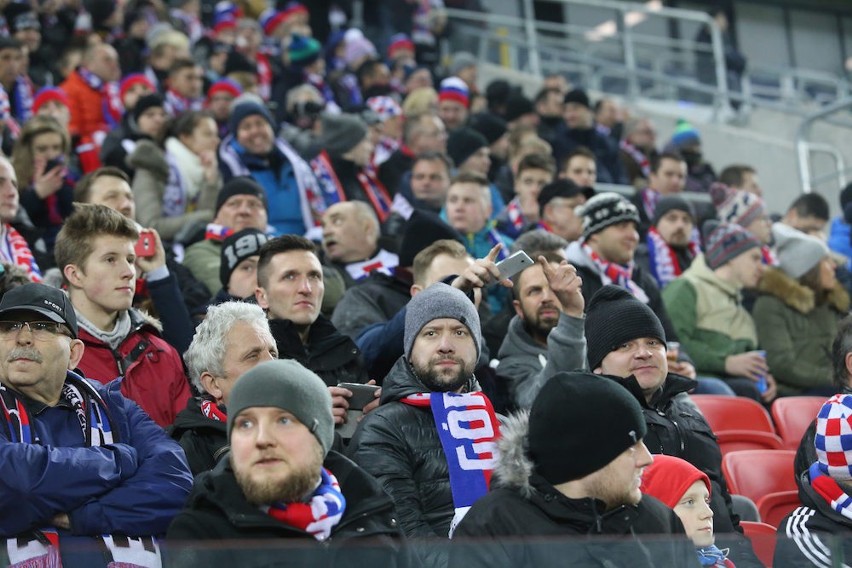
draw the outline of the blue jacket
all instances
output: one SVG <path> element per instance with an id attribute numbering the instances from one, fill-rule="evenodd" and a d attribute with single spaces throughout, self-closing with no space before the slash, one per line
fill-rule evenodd
<path id="1" fill-rule="evenodd" d="M 30 530 L 45 527 L 55 514 L 68 513 L 70 520 L 71 532 L 59 530 L 60 540 L 71 535 L 98 535 L 110 533 L 140 536 L 164 534 L 173 518 L 182 508 L 193 481 L 182 449 L 134 403 L 121 395 L 119 380 L 103 385 L 94 381 L 88 381 L 105 401 L 115 441 L 109 446 L 87 447 L 74 409 L 61 404 L 51 408 L 19 396 L 28 411 L 34 444 L 10 442 L 9 428 L 0 424 L 0 537 L 8 538 Z"/>

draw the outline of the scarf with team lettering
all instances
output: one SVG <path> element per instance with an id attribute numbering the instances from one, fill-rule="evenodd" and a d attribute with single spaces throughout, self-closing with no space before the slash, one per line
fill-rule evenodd
<path id="1" fill-rule="evenodd" d="M 202 414 L 207 418 L 219 422 L 227 423 L 227 416 L 220 406 L 210 400 L 205 399 L 201 401 L 200 407 Z"/>
<path id="2" fill-rule="evenodd" d="M 684 269 L 681 265 L 676 253 L 660 234 L 655 226 L 651 226 L 648 231 L 647 240 L 650 266 L 661 288 L 682 274 Z M 701 252 L 697 229 L 693 228 L 687 247 L 690 258 L 694 258 Z"/>
<path id="3" fill-rule="evenodd" d="M 414 394 L 400 399 L 403 404 L 421 408 L 430 408 L 448 465 L 455 512 L 448 536 L 452 537 L 455 528 L 473 504 L 488 492 L 494 467 L 498 456 L 496 443 L 499 436 L 499 425 L 490 400 L 482 392 L 460 393 L 435 393 Z"/>
<path id="4" fill-rule="evenodd" d="M 605 260 L 592 250 L 588 244 L 583 243 L 582 248 L 593 262 L 600 272 L 603 285 L 614 284 L 625 289 L 629 292 L 637 299 L 646 304 L 649 302 L 649 298 L 642 288 L 632 280 L 632 276 L 634 265 L 632 262 L 625 266 Z"/>
<path id="5" fill-rule="evenodd" d="M 69 370 L 59 398 L 75 411 L 87 447 L 99 447 L 119 442 L 118 432 L 113 430 L 107 406 L 97 391 L 81 377 Z M 5 552 L 8 557 L 8 565 L 13 568 L 62 568 L 59 532 L 53 527 L 47 526 L 6 540 Z M 159 547 L 153 537 L 133 538 L 107 534 L 99 537 L 107 551 L 108 568 L 144 568 L 161 566 Z M 11 443 L 34 444 L 36 439 L 27 409 L 16 393 L 0 385 L 0 406 L 3 412 L 3 418 Z"/>
<path id="6" fill-rule="evenodd" d="M 310 161 L 310 165 L 322 189 L 323 194 L 327 206 L 348 200 L 342 184 L 336 174 L 332 165 L 331 160 L 327 152 L 323 149 L 314 159 Z M 388 217 L 392 209 L 392 200 L 383 184 L 374 176 L 363 170 L 357 173 L 357 179 L 374 210 L 380 222 L 384 222 Z"/>
<path id="7" fill-rule="evenodd" d="M 331 535 L 331 531 L 340 521 L 345 511 L 346 501 L 340 489 L 339 483 L 334 475 L 326 469 L 322 467 L 320 483 L 307 503 L 298 502 L 294 503 L 276 503 L 264 508 L 265 512 L 275 519 L 285 524 L 309 533 L 318 541 L 324 541 Z"/>

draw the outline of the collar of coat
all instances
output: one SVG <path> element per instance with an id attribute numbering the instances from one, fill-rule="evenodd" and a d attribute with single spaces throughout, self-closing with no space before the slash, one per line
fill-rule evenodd
<path id="1" fill-rule="evenodd" d="M 813 290 L 801 284 L 776 267 L 768 267 L 764 273 L 759 286 L 759 291 L 777 298 L 787 306 L 803 314 L 809 314 L 816 306 L 816 296 Z M 850 298 L 840 282 L 836 282 L 834 287 L 828 294 L 828 304 L 841 313 L 846 313 L 850 305 Z"/>

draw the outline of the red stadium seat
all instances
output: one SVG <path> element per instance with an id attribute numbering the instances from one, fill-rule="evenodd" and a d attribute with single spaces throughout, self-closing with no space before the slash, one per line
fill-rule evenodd
<path id="1" fill-rule="evenodd" d="M 806 430 L 816 417 L 821 407 L 825 403 L 826 399 L 822 397 L 806 396 L 799 397 L 783 397 L 776 399 L 771 408 L 771 413 L 778 433 L 783 441 L 785 449 L 797 449 Z"/>
<path id="2" fill-rule="evenodd" d="M 746 537 L 751 541 L 754 551 L 758 558 L 767 568 L 771 568 L 773 564 L 776 540 L 777 538 L 776 527 L 764 522 L 755 522 L 741 521 L 740 525 L 743 529 Z"/>
<path id="3" fill-rule="evenodd" d="M 722 469 L 730 492 L 747 496 L 755 502 L 760 510 L 760 500 L 768 494 L 785 491 L 794 491 L 798 489 L 795 481 L 793 464 L 795 452 L 787 450 L 746 450 L 727 453 L 722 459 Z M 766 520 L 761 513 L 761 520 Z"/>
<path id="4" fill-rule="evenodd" d="M 734 451 L 751 450 L 779 450 L 783 449 L 783 444 L 781 439 L 775 434 L 760 431 L 748 430 L 722 430 L 715 432 L 720 449 L 723 457 L 727 454 Z"/>
<path id="5" fill-rule="evenodd" d="M 770 493 L 763 496 L 757 504 L 760 515 L 763 522 L 778 526 L 785 517 L 796 508 L 802 506 L 796 489 L 791 491 L 783 491 Z"/>
<path id="6" fill-rule="evenodd" d="M 726 430 L 751 430 L 776 434 L 775 430 L 768 412 L 757 402 L 748 398 L 710 395 L 691 395 L 691 399 L 695 402 L 699 409 L 706 419 L 714 432 Z"/>

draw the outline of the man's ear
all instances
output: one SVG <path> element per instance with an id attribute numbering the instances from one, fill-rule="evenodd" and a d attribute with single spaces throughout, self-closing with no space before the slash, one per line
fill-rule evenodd
<path id="1" fill-rule="evenodd" d="M 269 304 L 267 298 L 266 292 L 264 288 L 258 286 L 255 290 L 255 296 L 257 303 L 261 308 L 265 310 L 269 308 Z"/>
<path id="2" fill-rule="evenodd" d="M 78 365 L 84 353 L 85 348 L 84 344 L 81 340 L 77 339 L 72 339 L 70 345 L 70 357 L 68 365 L 68 369 L 71 370 L 75 369 Z"/>
<path id="3" fill-rule="evenodd" d="M 521 305 L 519 301 L 517 300 L 513 300 L 512 303 L 515 312 L 518 317 L 523 321 L 524 321 L 524 316 L 522 308 L 521 310 Z"/>
<path id="4" fill-rule="evenodd" d="M 593 374 L 603 374 L 602 366 L 601 368 L 600 366 L 593 370 Z"/>
<path id="5" fill-rule="evenodd" d="M 413 297 L 417 295 L 419 293 L 423 291 L 423 287 L 417 284 L 412 284 L 410 288 L 410 295 Z"/>
<path id="6" fill-rule="evenodd" d="M 81 275 L 84 275 L 83 271 L 75 264 L 67 264 L 63 269 L 63 274 L 65 278 L 72 286 L 77 287 L 81 287 Z"/>
<path id="7" fill-rule="evenodd" d="M 207 371 L 205 371 L 200 375 L 199 379 L 203 389 L 217 400 L 221 399 L 223 394 L 222 390 L 219 386 L 215 377 Z"/>

